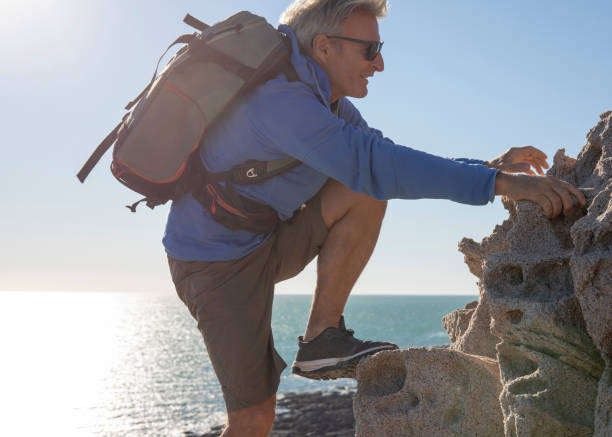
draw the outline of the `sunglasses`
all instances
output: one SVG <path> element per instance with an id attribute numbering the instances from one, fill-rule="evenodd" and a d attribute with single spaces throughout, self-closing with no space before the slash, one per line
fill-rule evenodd
<path id="1" fill-rule="evenodd" d="M 333 35 L 324 35 L 330 38 L 341 39 L 366 45 L 367 47 L 365 56 L 368 61 L 373 61 L 377 57 L 381 50 L 384 42 L 380 41 L 369 41 L 352 38 L 348 37 Z"/>

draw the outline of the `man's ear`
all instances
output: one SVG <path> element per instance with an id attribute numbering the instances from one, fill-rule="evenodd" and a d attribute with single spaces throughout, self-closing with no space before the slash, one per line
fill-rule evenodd
<path id="1" fill-rule="evenodd" d="M 319 60 L 326 61 L 330 53 L 331 45 L 329 38 L 322 34 L 317 34 L 312 42 L 312 52 L 314 60 Z"/>

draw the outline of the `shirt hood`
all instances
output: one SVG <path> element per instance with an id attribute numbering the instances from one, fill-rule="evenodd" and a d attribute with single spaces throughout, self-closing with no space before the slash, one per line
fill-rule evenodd
<path id="1" fill-rule="evenodd" d="M 310 87 L 321 100 L 328 109 L 330 109 L 330 104 L 331 90 L 329 80 L 326 74 L 313 59 L 303 54 L 299 51 L 299 47 L 297 39 L 292 29 L 288 25 L 280 24 L 278 30 L 290 38 L 292 50 L 291 58 L 291 62 L 297 73 L 301 81 Z"/>

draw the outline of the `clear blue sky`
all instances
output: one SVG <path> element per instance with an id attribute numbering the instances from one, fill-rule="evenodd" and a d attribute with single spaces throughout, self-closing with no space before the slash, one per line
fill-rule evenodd
<path id="1" fill-rule="evenodd" d="M 139 198 L 115 181 L 108 170 L 108 155 L 82 186 L 74 175 L 98 143 L 124 114 L 122 107 L 142 89 L 152 73 L 157 56 L 178 35 L 191 30 L 180 21 L 187 11 L 207 22 L 216 22 L 239 10 L 249 9 L 275 23 L 288 2 L 283 0 L 257 2 L 241 0 L 224 1 L 4 0 L 0 6 L 0 110 L 2 161 L 0 176 L 1 211 L 0 290 L 145 290 L 166 291 L 172 288 L 161 242 L 168 207 L 131 214 L 122 206 Z M 491 159 L 512 145 L 534 144 L 551 156 L 562 146 L 574 157 L 583 145 L 585 135 L 603 111 L 612 109 L 612 58 L 610 54 L 612 1 L 469 1 L 420 2 L 391 0 L 390 14 L 380 22 L 386 70 L 371 81 L 369 97 L 354 101 L 366 119 L 396 142 L 444 156 Z M 470 275 L 455 245 L 464 235 L 480 240 L 507 216 L 498 199 L 492 206 L 474 207 L 443 201 L 391 201 L 377 250 L 356 288 L 358 292 L 476 293 L 475 278 Z M 312 268 L 299 278 L 281 285 L 281 291 L 311 292 L 315 280 Z"/>

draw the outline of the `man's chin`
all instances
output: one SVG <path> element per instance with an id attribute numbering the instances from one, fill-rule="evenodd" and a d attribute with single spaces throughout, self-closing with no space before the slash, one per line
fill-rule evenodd
<path id="1" fill-rule="evenodd" d="M 351 95 L 349 96 L 351 97 L 358 98 L 362 98 L 366 97 L 368 93 L 368 89 L 366 87 L 358 92 Z"/>

